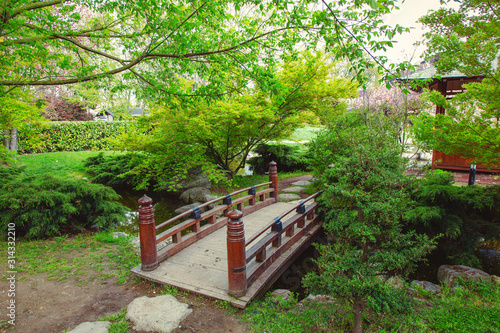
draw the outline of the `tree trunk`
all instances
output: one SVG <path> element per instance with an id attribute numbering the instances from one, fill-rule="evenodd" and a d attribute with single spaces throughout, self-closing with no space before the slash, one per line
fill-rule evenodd
<path id="1" fill-rule="evenodd" d="M 363 310 L 362 303 L 360 300 L 356 299 L 355 298 L 353 306 L 354 322 L 353 333 L 362 333 L 363 329 L 362 328 L 362 314 Z"/>
<path id="2" fill-rule="evenodd" d="M 10 150 L 10 131 L 7 129 L 5 129 L 3 135 L 3 143 L 4 147 L 8 150 Z"/>
<path id="3" fill-rule="evenodd" d="M 10 150 L 16 152 L 17 154 L 18 148 L 18 131 L 17 127 L 13 127 L 11 130 L 11 131 Z"/>

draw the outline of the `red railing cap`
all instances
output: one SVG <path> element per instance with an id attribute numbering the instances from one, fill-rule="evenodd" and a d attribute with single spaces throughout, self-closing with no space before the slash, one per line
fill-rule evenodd
<path id="1" fill-rule="evenodd" d="M 150 204 L 154 201 L 151 198 L 144 194 L 143 197 L 141 197 L 138 201 L 139 205 L 145 205 Z"/>
<path id="2" fill-rule="evenodd" d="M 230 211 L 227 215 L 228 218 L 232 220 L 238 220 L 242 218 L 243 214 L 241 211 L 235 209 L 235 210 Z"/>

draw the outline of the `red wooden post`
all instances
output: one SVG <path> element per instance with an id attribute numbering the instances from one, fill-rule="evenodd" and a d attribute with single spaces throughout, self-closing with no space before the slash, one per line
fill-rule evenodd
<path id="1" fill-rule="evenodd" d="M 139 206 L 139 229 L 140 241 L 142 270 L 147 271 L 153 270 L 158 267 L 155 224 L 154 215 L 154 211 L 152 205 L 152 199 L 145 195 L 140 199 L 138 200 Z"/>
<path id="2" fill-rule="evenodd" d="M 247 289 L 246 266 L 245 241 L 243 220 L 241 220 L 242 212 L 237 210 L 233 210 L 228 213 L 227 234 L 227 247 L 228 269 L 228 283 L 229 287 L 228 294 L 237 298 L 245 295 Z"/>
<path id="3" fill-rule="evenodd" d="M 272 184 L 271 187 L 274 188 L 274 192 L 272 192 L 272 195 L 275 200 L 278 201 L 278 194 L 279 190 L 278 185 L 277 163 L 273 161 L 269 163 L 269 181 L 273 183 Z"/>

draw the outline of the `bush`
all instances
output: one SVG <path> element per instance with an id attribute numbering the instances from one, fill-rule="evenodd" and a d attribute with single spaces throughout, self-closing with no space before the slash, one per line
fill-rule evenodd
<path id="1" fill-rule="evenodd" d="M 494 186 L 482 187 L 478 185 L 468 186 L 452 186 L 453 176 L 448 171 L 437 170 L 427 174 L 425 178 L 418 182 L 412 193 L 412 198 L 416 203 L 412 209 L 406 212 L 405 217 L 410 224 L 410 229 L 416 229 L 420 232 L 424 232 L 431 237 L 442 235 L 438 244 L 438 249 L 443 252 L 452 263 L 480 267 L 480 262 L 474 254 L 480 238 L 488 240 L 498 237 L 500 230 L 500 186 Z"/>
<path id="2" fill-rule="evenodd" d="M 9 223 L 14 222 L 16 226 L 16 234 L 30 238 L 40 238 L 49 237 L 63 233 L 89 229 L 93 226 L 99 229 L 104 229 L 118 223 L 123 219 L 126 208 L 113 200 L 120 198 L 113 189 L 97 184 L 90 184 L 84 180 L 76 179 L 67 180 L 48 175 L 27 176 L 22 169 L 14 167 L 2 167 L 0 171 L 0 177 L 3 181 L 0 187 L 0 232 L 6 233 Z"/>
<path id="3" fill-rule="evenodd" d="M 138 154 L 130 153 L 124 155 L 112 156 L 105 156 L 102 152 L 97 155 L 86 159 L 84 163 L 85 171 L 91 181 L 113 187 L 128 188 L 132 189 L 142 183 L 142 179 L 141 174 L 134 173 L 133 170 L 140 165 L 140 159 Z"/>
<path id="4" fill-rule="evenodd" d="M 270 162 L 275 160 L 279 172 L 306 171 L 310 170 L 309 164 L 310 160 L 307 154 L 307 150 L 302 144 L 288 144 L 269 143 L 260 145 L 253 151 L 260 156 L 250 158 L 247 163 L 254 167 L 254 173 L 263 174 L 268 171 Z"/>
<path id="5" fill-rule="evenodd" d="M 92 116 L 87 112 L 87 106 L 79 102 L 71 102 L 63 98 L 56 97 L 52 99 L 43 112 L 43 116 L 48 119 L 54 121 L 87 121 L 92 120 Z"/>
<path id="6" fill-rule="evenodd" d="M 76 122 L 53 122 L 44 125 L 46 126 L 32 128 L 28 130 L 29 136 L 37 135 L 41 138 L 34 143 L 29 137 L 25 136 L 21 133 L 19 140 L 19 154 L 41 153 L 60 151 L 75 151 L 98 150 L 113 150 L 113 145 L 112 140 L 117 136 L 125 131 L 131 126 L 132 122 L 120 121 L 111 122 L 97 121 L 80 121 Z"/>

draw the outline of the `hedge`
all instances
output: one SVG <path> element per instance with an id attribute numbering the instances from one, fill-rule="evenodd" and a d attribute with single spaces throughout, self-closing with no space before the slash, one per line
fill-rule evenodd
<path id="1" fill-rule="evenodd" d="M 23 131 L 19 138 L 19 154 L 40 153 L 62 151 L 113 150 L 112 140 L 118 135 L 122 133 L 134 123 L 126 121 L 115 121 L 111 122 L 99 121 L 79 121 L 77 122 L 51 122 L 39 127 L 34 126 Z"/>

